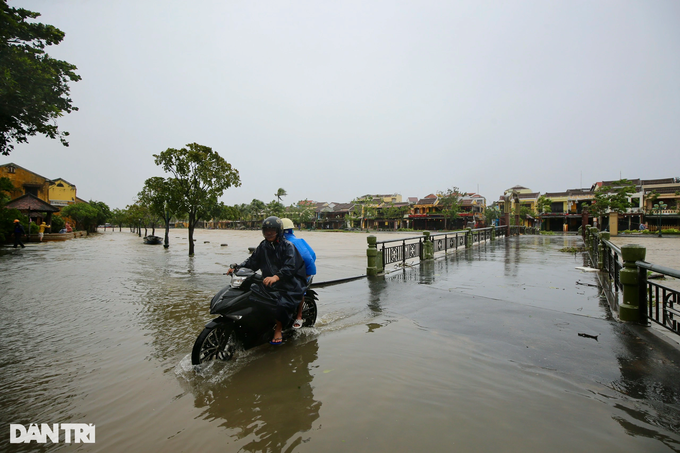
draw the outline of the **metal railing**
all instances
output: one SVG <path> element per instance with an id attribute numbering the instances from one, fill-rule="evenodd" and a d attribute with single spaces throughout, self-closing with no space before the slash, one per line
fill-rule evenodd
<path id="1" fill-rule="evenodd" d="M 637 277 L 639 322 L 646 324 L 651 321 L 675 333 L 680 335 L 680 291 L 671 288 L 648 278 L 647 272 L 655 272 L 665 277 L 671 277 L 680 279 L 680 271 L 644 261 L 634 261 L 638 273 Z M 624 286 L 620 277 L 621 271 L 624 267 L 622 250 L 611 242 L 601 237 L 599 232 L 591 231 L 584 237 L 592 265 L 609 277 L 607 283 L 614 297 L 618 298 L 619 291 L 624 293 Z"/>
<path id="2" fill-rule="evenodd" d="M 456 232 L 446 233 L 431 234 L 430 239 L 433 243 L 435 253 L 441 251 L 448 252 L 449 249 L 457 249 L 466 245 L 465 243 L 467 235 L 465 231 L 460 231 Z"/>
<path id="3" fill-rule="evenodd" d="M 431 241 L 435 252 L 442 252 L 447 253 L 451 250 L 457 250 L 458 248 L 466 246 L 466 242 L 469 233 L 471 240 L 471 245 L 489 240 L 494 236 L 497 238 L 502 237 L 506 237 L 510 234 L 519 235 L 521 230 L 517 227 L 500 226 L 433 234 L 426 236 L 419 236 L 393 240 L 381 241 L 376 243 L 382 258 L 382 262 L 383 266 L 400 262 L 405 265 L 407 260 L 417 258 L 422 261 L 423 257 L 424 241 Z"/>
<path id="4" fill-rule="evenodd" d="M 679 305 L 680 301 L 680 292 L 656 282 L 648 280 L 647 271 L 655 272 L 662 275 L 676 278 L 680 278 L 680 271 L 670 268 L 653 264 L 643 261 L 635 261 L 639 274 L 638 274 L 640 293 L 640 312 L 641 322 L 646 323 L 648 319 L 665 328 L 677 334 L 680 334 L 680 325 L 678 322 L 680 315 Z"/>
<path id="5" fill-rule="evenodd" d="M 621 259 L 621 249 L 609 241 L 600 239 L 598 236 L 594 240 L 602 243 L 602 271 L 607 273 L 610 279 L 614 284 L 614 289 L 617 293 L 622 287 L 619 276 L 619 273 L 623 266 L 623 263 Z M 591 254 L 594 255 L 593 260 L 596 266 L 599 261 L 599 254 L 600 247 L 594 246 Z"/>
<path id="6" fill-rule="evenodd" d="M 416 258 L 422 259 L 423 242 L 424 238 L 423 236 L 407 238 L 403 239 L 377 242 L 382 245 L 380 252 L 382 255 L 382 261 L 383 265 L 391 264 L 400 262 L 404 265 L 406 264 L 406 260 Z M 399 245 L 389 246 L 385 245 L 397 242 L 401 243 Z"/>

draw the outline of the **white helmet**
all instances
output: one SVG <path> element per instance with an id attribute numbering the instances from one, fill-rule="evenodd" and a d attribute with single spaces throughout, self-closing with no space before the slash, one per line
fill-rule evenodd
<path id="1" fill-rule="evenodd" d="M 287 218 L 282 218 L 283 225 L 283 229 L 285 230 L 290 229 L 294 229 L 294 225 L 291 219 Z"/>

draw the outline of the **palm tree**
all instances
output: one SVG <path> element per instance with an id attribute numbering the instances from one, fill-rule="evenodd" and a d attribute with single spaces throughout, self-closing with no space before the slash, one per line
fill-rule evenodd
<path id="1" fill-rule="evenodd" d="M 281 197 L 283 197 L 287 195 L 287 193 L 283 188 L 279 188 L 276 194 L 274 195 L 277 197 L 279 204 L 281 201 Z"/>

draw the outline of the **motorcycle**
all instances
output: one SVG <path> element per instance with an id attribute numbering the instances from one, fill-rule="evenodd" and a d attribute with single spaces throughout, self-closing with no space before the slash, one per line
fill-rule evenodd
<path id="1" fill-rule="evenodd" d="M 240 350 L 247 350 L 271 341 L 275 323 L 274 310 L 277 300 L 271 295 L 273 291 L 264 285 L 262 275 L 246 268 L 239 268 L 232 273 L 231 283 L 219 291 L 212 299 L 210 305 L 210 313 L 220 315 L 207 324 L 194 343 L 191 359 L 194 366 L 214 360 L 229 361 Z M 308 287 L 305 292 L 302 313 L 303 327 L 310 327 L 315 324 L 317 316 L 317 293 Z M 283 340 L 292 335 L 294 318 L 289 324 L 283 326 Z"/>

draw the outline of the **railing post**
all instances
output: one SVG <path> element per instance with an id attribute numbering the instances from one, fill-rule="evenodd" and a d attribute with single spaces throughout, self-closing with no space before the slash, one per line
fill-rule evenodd
<path id="1" fill-rule="evenodd" d="M 622 303 L 619 308 L 619 318 L 623 321 L 636 322 L 640 321 L 640 298 L 639 279 L 636 261 L 644 261 L 646 253 L 646 248 L 636 244 L 629 244 L 621 247 L 621 251 L 623 262 L 623 267 L 619 273 L 620 280 L 623 287 L 623 296 Z"/>
<path id="2" fill-rule="evenodd" d="M 423 234 L 423 243 L 422 250 L 423 248 L 422 259 L 425 260 L 429 260 L 434 259 L 434 245 L 430 237 L 431 233 L 426 231 Z"/>
<path id="3" fill-rule="evenodd" d="M 595 239 L 598 232 L 597 228 L 593 227 L 590 227 L 589 232 L 589 246 L 591 251 L 591 255 L 595 253 L 596 241 Z"/>
<path id="4" fill-rule="evenodd" d="M 370 235 L 367 239 L 368 244 L 367 255 L 367 267 L 366 274 L 369 276 L 375 276 L 383 272 L 382 257 L 380 253 L 378 253 L 377 246 L 377 239 L 375 235 Z"/>
<path id="5" fill-rule="evenodd" d="M 466 248 L 468 248 L 472 247 L 473 242 L 472 241 L 472 232 L 471 228 L 467 228 L 465 234 L 465 244 Z"/>
<path id="6" fill-rule="evenodd" d="M 648 309 L 649 305 L 648 298 L 647 271 L 645 268 L 638 267 L 639 302 L 639 322 L 645 325 L 649 324 L 648 323 Z"/>
<path id="7" fill-rule="evenodd" d="M 604 261 L 605 247 L 603 241 L 605 240 L 610 241 L 610 233 L 606 232 L 602 232 L 598 233 L 599 237 L 598 246 L 598 261 L 597 265 L 599 270 L 602 270 L 604 267 Z"/>

